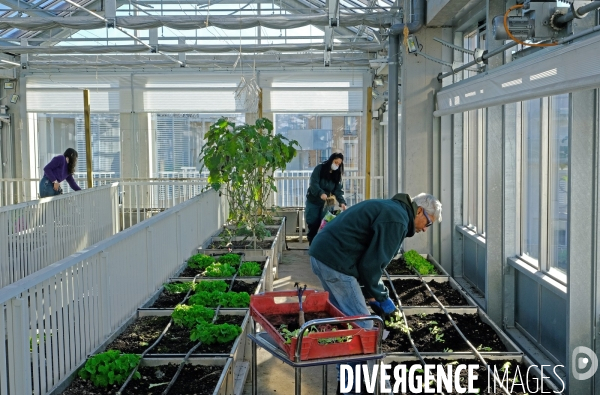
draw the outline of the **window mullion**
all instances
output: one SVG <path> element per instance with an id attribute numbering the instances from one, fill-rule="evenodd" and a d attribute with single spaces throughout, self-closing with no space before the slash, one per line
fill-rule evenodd
<path id="1" fill-rule="evenodd" d="M 549 110 L 549 101 L 548 97 L 544 97 L 541 101 L 542 106 L 540 112 L 540 124 L 541 128 L 540 133 L 540 220 L 540 231 L 539 270 L 549 271 L 548 258 L 548 213 L 549 200 L 552 196 L 549 192 Z"/>

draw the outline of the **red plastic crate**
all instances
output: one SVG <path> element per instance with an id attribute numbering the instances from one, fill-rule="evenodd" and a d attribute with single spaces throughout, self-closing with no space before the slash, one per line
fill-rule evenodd
<path id="1" fill-rule="evenodd" d="M 378 329 L 365 329 L 354 323 L 350 323 L 354 329 L 344 329 L 331 332 L 309 333 L 303 337 L 300 360 L 309 360 L 361 354 L 371 354 L 376 352 L 376 345 L 378 337 Z M 295 361 L 295 352 L 298 338 L 292 338 L 291 344 L 286 344 L 284 338 L 272 324 L 263 315 L 298 314 L 299 310 L 297 291 L 279 291 L 277 292 L 269 292 L 256 295 L 251 295 L 250 310 L 252 316 L 266 331 L 286 353 L 291 361 Z M 304 290 L 303 312 L 308 313 L 325 312 L 331 317 L 347 317 L 329 302 L 327 291 Z M 354 336 L 350 342 L 339 343 L 319 344 L 318 340 L 322 338 L 340 337 L 342 336 Z M 278 303 L 275 298 L 290 298 L 288 302 Z"/>

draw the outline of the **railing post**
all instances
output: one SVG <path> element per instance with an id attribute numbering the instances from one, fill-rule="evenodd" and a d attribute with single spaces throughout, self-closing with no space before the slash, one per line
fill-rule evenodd
<path id="1" fill-rule="evenodd" d="M 110 277 L 108 271 L 109 270 L 107 260 L 108 256 L 108 252 L 100 252 L 100 298 L 99 302 L 100 306 L 100 312 L 102 319 L 102 328 L 101 339 L 104 340 L 112 331 L 111 319 L 110 292 Z"/>
<path id="2" fill-rule="evenodd" d="M 181 224 L 181 213 L 177 211 L 176 220 L 176 239 L 177 251 L 177 255 L 176 259 L 178 264 L 182 264 L 183 261 L 182 256 L 182 245 Z"/>
<path id="3" fill-rule="evenodd" d="M 8 253 L 9 247 L 9 228 L 8 230 L 9 222 L 8 220 L 9 216 L 9 212 L 2 212 L 0 215 L 0 244 L 4 247 L 0 249 L 0 286 L 3 287 L 9 284 L 10 278 L 10 266 Z"/>
<path id="4" fill-rule="evenodd" d="M 154 286 L 155 288 L 154 273 L 155 273 L 154 266 L 155 259 L 154 258 L 154 253 L 152 248 L 153 244 L 154 246 L 152 236 L 153 238 L 152 230 L 149 226 L 146 229 L 146 242 L 147 264 L 147 291 L 149 295 L 155 291 Z"/>
<path id="5" fill-rule="evenodd" d="M 48 249 L 47 256 L 50 262 L 57 262 L 57 249 L 55 243 L 55 221 L 54 204 L 44 203 L 40 205 L 41 210 L 47 215 L 45 215 L 46 223 L 45 223 L 47 238 L 47 247 Z"/>
<path id="6" fill-rule="evenodd" d="M 8 320 L 7 325 L 8 333 L 8 344 L 9 390 L 11 394 L 32 394 L 31 370 L 31 366 L 29 346 L 29 325 L 27 304 L 22 298 L 14 298 L 7 305 L 8 309 L 7 314 Z"/>

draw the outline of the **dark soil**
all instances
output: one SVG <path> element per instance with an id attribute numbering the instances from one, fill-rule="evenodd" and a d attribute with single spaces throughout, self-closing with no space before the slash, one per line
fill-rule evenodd
<path id="1" fill-rule="evenodd" d="M 174 308 L 176 305 L 181 303 L 186 293 L 174 294 L 164 290 L 156 301 L 151 307 L 154 308 Z M 232 289 L 233 292 L 246 292 L 252 295 L 256 290 L 259 283 L 255 282 L 247 283 L 243 281 L 235 280 Z"/>
<path id="2" fill-rule="evenodd" d="M 243 241 L 232 241 L 223 246 L 224 241 L 217 241 L 210 244 L 207 249 L 221 249 L 225 250 L 229 249 L 238 250 L 255 249 L 254 242 L 249 240 Z M 256 241 L 256 249 L 269 249 L 272 247 L 273 241 Z"/>
<path id="3" fill-rule="evenodd" d="M 173 387 L 170 389 L 169 394 L 190 395 L 212 395 L 223 370 L 222 366 L 207 366 L 187 364 L 183 369 Z M 139 370 L 142 377 L 138 380 L 132 380 L 125 389 L 124 394 L 130 395 L 156 395 L 161 394 L 166 388 L 170 380 L 178 369 L 178 365 L 172 364 L 154 367 L 143 366 Z M 120 387 L 116 385 L 105 388 L 98 388 L 93 386 L 91 381 L 87 381 L 77 377 L 73 382 L 63 393 L 63 395 L 115 395 Z M 166 384 L 149 388 L 151 384 L 161 384 L 166 382 Z"/>
<path id="4" fill-rule="evenodd" d="M 136 319 L 129 327 L 110 344 L 108 345 L 107 350 L 115 349 L 125 353 L 141 354 L 146 349 L 158 338 L 170 320 L 170 316 L 149 316 Z"/>
<path id="5" fill-rule="evenodd" d="M 526 385 L 522 383 L 526 378 L 527 368 L 524 364 L 520 364 L 514 360 L 504 361 L 494 361 L 486 360 L 493 373 L 495 368 L 501 381 L 505 373 L 500 370 L 506 362 L 510 362 L 509 372 L 507 376 L 509 383 L 505 380 L 504 384 L 512 395 L 541 394 L 542 389 L 539 386 L 539 380 L 531 374 Z M 474 382 L 473 389 L 479 389 L 479 394 L 504 394 L 498 383 L 494 389 L 494 380 L 490 373 L 488 387 L 488 372 L 485 366 L 479 360 L 458 360 L 456 365 L 461 364 L 467 365 L 472 364 L 480 365 L 476 372 L 477 378 Z M 447 365 L 453 361 L 436 359 L 432 360 L 425 359 L 425 363 L 435 365 L 443 365 L 446 372 L 448 370 Z M 461 387 L 466 389 L 468 385 L 468 369 L 460 371 L 460 378 Z M 410 367 L 417 364 L 421 365 L 421 361 L 412 361 L 404 363 L 408 375 Z M 446 394 L 457 394 L 455 385 L 453 385 L 453 392 L 448 392 L 444 386 L 442 388 Z M 549 387 L 545 386 L 543 389 L 545 394 L 552 393 Z M 390 384 L 393 386 L 395 382 L 393 374 L 390 374 Z M 391 365 L 391 373 L 398 364 L 394 362 Z M 432 383 L 428 388 L 437 388 L 437 384 Z M 518 376 L 516 366 L 519 366 L 520 378 Z M 515 375 L 518 378 L 517 383 L 513 383 Z M 409 395 L 414 393 L 409 391 L 404 393 Z M 418 373 L 414 376 L 420 375 L 422 377 L 424 373 Z M 454 375 L 455 367 L 452 367 L 452 371 Z M 433 372 L 435 378 L 435 369 Z M 407 391 L 409 387 L 407 383 Z M 420 394 L 424 392 L 417 392 Z"/>
<path id="6" fill-rule="evenodd" d="M 190 329 L 173 324 L 160 342 L 149 354 L 186 354 L 197 342 L 190 341 Z M 229 343 L 217 343 L 210 345 L 203 344 L 194 351 L 194 354 L 206 353 L 209 354 L 227 354 L 231 353 L 231 348 L 235 340 Z M 238 325 L 242 324 L 244 316 L 220 315 L 215 322 L 217 324 L 228 323 Z"/>
<path id="7" fill-rule="evenodd" d="M 411 268 L 407 267 L 404 258 L 401 256 L 399 259 L 393 260 L 390 262 L 386 268 L 388 274 L 393 275 L 412 275 L 416 276 L 415 272 Z M 438 275 L 440 274 L 435 268 L 433 275 Z"/>
<path id="8" fill-rule="evenodd" d="M 201 274 L 205 271 L 203 270 L 186 267 L 184 270 L 178 277 L 194 277 L 199 274 L 204 278 L 206 278 Z M 262 270 L 267 262 L 264 261 L 260 262 L 258 262 Z M 245 262 L 252 261 L 251 259 L 247 259 L 243 261 Z M 242 276 L 245 277 L 247 276 Z"/>
<path id="9" fill-rule="evenodd" d="M 403 306 L 438 306 L 437 302 L 433 298 L 430 293 L 420 280 L 412 279 L 401 280 L 396 278 L 392 282 Z M 464 298 L 451 286 L 449 282 L 437 282 L 433 280 L 427 283 L 436 296 L 444 306 L 460 306 L 469 305 Z M 383 281 L 387 288 L 391 288 L 388 281 Z"/>
<path id="10" fill-rule="evenodd" d="M 159 317 L 151 316 L 138 318 L 131 326 L 108 346 L 107 350 L 115 349 L 125 353 L 133 353 L 140 354 L 148 348 L 160 335 L 170 320 L 170 316 Z M 168 331 L 158 344 L 148 354 L 185 354 L 197 343 L 190 340 L 190 329 L 189 329 L 172 324 Z M 210 345 L 202 345 L 193 353 L 230 354 L 233 342 L 225 344 L 218 343 Z M 217 324 L 226 323 L 241 325 L 245 316 L 223 315 L 219 315 L 216 322 Z"/>
<path id="11" fill-rule="evenodd" d="M 299 314 L 290 314 L 288 315 L 264 315 L 265 319 L 273 325 L 277 329 L 283 324 L 287 325 L 288 330 L 293 331 L 299 328 Z M 331 316 L 325 312 L 316 312 L 312 313 L 308 312 L 305 312 L 305 322 L 316 319 L 328 318 Z"/>
<path id="12" fill-rule="evenodd" d="M 447 352 L 451 350 L 455 352 L 471 351 L 444 314 L 439 314 L 407 316 L 408 325 L 411 329 L 411 336 L 416 346 L 420 352 Z M 483 323 L 476 314 L 450 314 L 460 329 L 473 346 L 483 351 L 506 351 L 505 347 L 498 336 L 491 327 Z M 398 329 L 387 328 L 390 332 L 389 336 L 382 344 L 382 352 L 408 352 L 413 351 L 407 336 Z M 487 346 L 492 350 L 486 350 Z"/>

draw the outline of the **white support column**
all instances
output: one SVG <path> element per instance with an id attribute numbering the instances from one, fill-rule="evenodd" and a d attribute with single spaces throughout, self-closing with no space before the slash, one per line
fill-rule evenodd
<path id="1" fill-rule="evenodd" d="M 503 248 L 503 177 L 503 144 L 504 110 L 503 106 L 487 107 L 486 122 L 484 133 L 486 137 L 485 156 L 486 160 L 485 167 L 485 199 L 486 265 L 487 267 L 485 285 L 487 313 L 496 324 L 501 325 L 502 321 L 503 267 L 506 263 Z M 504 3 L 487 0 L 487 31 L 491 33 L 493 16 L 505 13 Z M 487 67 L 492 69 L 503 65 L 505 57 L 501 54 L 489 59 Z M 505 42 L 493 40 L 489 34 L 486 38 L 486 49 L 490 51 L 502 46 Z"/>
<path id="2" fill-rule="evenodd" d="M 186 58 L 186 54 L 185 52 L 181 52 L 179 53 L 178 54 L 178 60 L 181 62 L 180 67 L 185 67 Z M 186 44 L 185 39 L 186 38 L 180 37 L 178 39 L 178 44 L 180 45 L 184 45 Z"/>
<path id="3" fill-rule="evenodd" d="M 570 217 L 567 223 L 568 253 L 567 329 L 566 366 L 569 375 L 567 384 L 570 394 L 587 394 L 598 393 L 593 390 L 594 378 L 575 378 L 573 372 L 578 359 L 584 356 L 581 352 L 574 353 L 575 348 L 584 347 L 594 350 L 595 317 L 594 312 L 594 280 L 597 269 L 597 252 L 598 236 L 596 232 L 596 219 L 599 213 L 597 197 L 594 186 L 597 181 L 598 157 L 598 120 L 596 110 L 598 106 L 598 90 L 586 90 L 570 94 L 569 144 L 568 203 Z"/>
<path id="4" fill-rule="evenodd" d="M 327 0 L 328 10 L 328 14 L 329 26 L 325 27 L 324 32 L 324 42 L 325 46 L 324 53 L 324 66 L 328 67 L 330 65 L 331 53 L 333 48 L 334 40 L 333 42 L 334 31 L 333 29 L 339 25 L 339 0 Z"/>
<path id="5" fill-rule="evenodd" d="M 8 338 L 12 340 L 8 343 L 9 388 L 11 394 L 32 394 L 31 365 L 29 347 L 29 323 L 27 303 L 24 299 L 18 298 L 13 298 L 7 305 L 7 321 Z"/>

